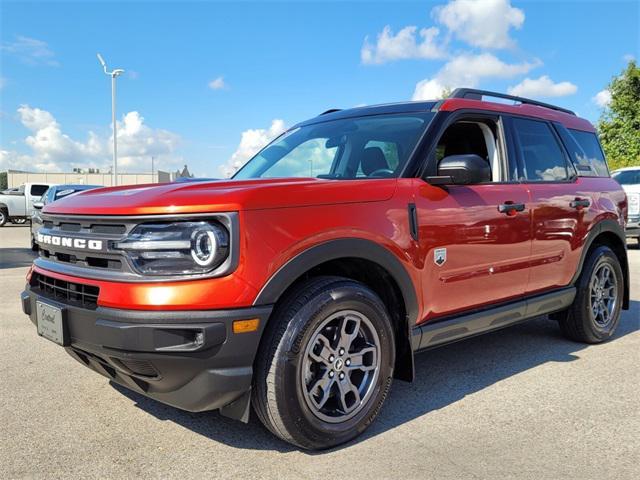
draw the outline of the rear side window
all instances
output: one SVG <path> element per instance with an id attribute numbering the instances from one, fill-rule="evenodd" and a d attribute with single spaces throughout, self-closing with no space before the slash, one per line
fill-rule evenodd
<path id="1" fill-rule="evenodd" d="M 571 134 L 577 142 L 584 152 L 584 156 L 580 155 L 576 155 L 577 159 L 577 167 L 579 172 L 584 173 L 588 176 L 608 177 L 609 173 L 603 152 L 595 133 L 569 129 Z"/>
<path id="2" fill-rule="evenodd" d="M 549 125 L 543 122 L 528 119 L 514 118 L 513 123 L 517 141 L 519 145 L 522 157 L 524 172 L 524 181 L 562 181 L 568 179 L 567 163 L 565 155 Z"/>
<path id="3" fill-rule="evenodd" d="M 49 186 L 47 185 L 32 185 L 30 195 L 40 197 L 48 190 Z"/>

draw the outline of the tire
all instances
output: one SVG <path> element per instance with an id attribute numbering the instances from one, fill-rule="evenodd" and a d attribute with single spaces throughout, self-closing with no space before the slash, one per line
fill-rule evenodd
<path id="1" fill-rule="evenodd" d="M 376 294 L 363 284 L 345 278 L 324 276 L 313 278 L 303 282 L 276 307 L 267 327 L 256 359 L 252 403 L 260 420 L 274 434 L 284 440 L 305 449 L 326 449 L 346 442 L 361 434 L 376 418 L 391 387 L 395 357 L 395 347 L 390 317 L 384 304 Z"/>
<path id="2" fill-rule="evenodd" d="M 624 279 L 622 270 L 617 257 L 608 246 L 598 246 L 591 253 L 586 261 L 581 275 L 577 283 L 577 290 L 576 297 L 572 305 L 559 319 L 559 325 L 564 336 L 573 341 L 595 344 L 605 341 L 614 334 L 620 319 L 620 313 L 624 292 Z M 602 280 L 605 276 L 609 279 L 603 285 Z"/>
<path id="3" fill-rule="evenodd" d="M 21 225 L 26 224 L 27 220 L 26 218 L 22 218 L 18 217 L 19 218 L 13 218 L 10 222 L 17 225 Z"/>
<path id="4" fill-rule="evenodd" d="M 4 226 L 7 222 L 8 218 L 7 211 L 3 209 L 0 209 L 0 227 Z"/>

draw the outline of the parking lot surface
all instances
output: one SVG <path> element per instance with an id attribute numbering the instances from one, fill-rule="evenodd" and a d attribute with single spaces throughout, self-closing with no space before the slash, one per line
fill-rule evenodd
<path id="1" fill-rule="evenodd" d="M 412 384 L 396 382 L 377 422 L 358 440 L 328 452 L 312 453 L 300 451 L 272 437 L 253 415 L 248 425 L 221 417 L 217 412 L 196 414 L 179 411 L 118 387 L 77 363 L 56 345 L 37 336 L 35 327 L 21 311 L 19 297 L 33 256 L 28 246 L 28 227 L 8 225 L 0 229 L 0 478 L 136 478 L 328 478 L 344 480 L 367 478 L 515 478 L 640 479 L 640 250 L 635 245 L 629 249 L 632 275 L 632 308 L 624 314 L 615 338 L 603 345 L 589 346 L 564 340 L 554 322 L 544 318 L 424 353 L 417 357 L 417 380 Z"/>

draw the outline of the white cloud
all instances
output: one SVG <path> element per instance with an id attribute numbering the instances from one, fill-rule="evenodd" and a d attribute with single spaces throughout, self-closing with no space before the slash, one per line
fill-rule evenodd
<path id="1" fill-rule="evenodd" d="M 213 90 L 218 90 L 222 89 L 226 87 L 226 84 L 223 76 L 219 76 L 208 83 L 209 88 Z"/>
<path id="2" fill-rule="evenodd" d="M 249 129 L 242 132 L 240 142 L 236 150 L 226 164 L 219 168 L 224 177 L 228 178 L 232 175 L 250 159 L 272 140 L 286 130 L 284 121 L 279 119 L 274 119 L 268 129 Z"/>
<path id="3" fill-rule="evenodd" d="M 574 94 L 577 90 L 577 86 L 567 81 L 555 83 L 546 74 L 536 79 L 526 78 L 516 85 L 508 88 L 508 93 L 512 95 L 537 98 L 542 97 L 560 97 Z"/>
<path id="4" fill-rule="evenodd" d="M 0 47 L 1 51 L 14 55 L 24 63 L 30 65 L 34 65 L 59 66 L 59 62 L 55 59 L 55 55 L 46 42 L 36 39 L 24 36 L 16 36 L 15 42 L 4 42 Z"/>
<path id="5" fill-rule="evenodd" d="M 520 9 L 511 6 L 510 0 L 451 0 L 447 5 L 435 7 L 432 11 L 432 16 L 439 22 L 444 25 L 459 39 L 475 47 L 500 49 L 513 47 L 516 43 L 509 35 L 511 28 L 519 29 L 523 25 L 525 18 L 524 12 Z"/>
<path id="6" fill-rule="evenodd" d="M 3 149 L 0 156 L 0 170 L 9 169 L 16 169 L 34 171 L 70 171 L 75 167 L 87 168 L 92 166 L 107 172 L 111 164 L 112 146 L 112 135 L 102 137 L 91 131 L 88 132 L 86 141 L 75 140 L 63 132 L 61 126 L 50 112 L 23 104 L 17 111 L 21 124 L 32 132 L 23 140 L 30 152 L 26 154 Z M 180 138 L 174 133 L 160 129 L 154 129 L 144 124 L 144 118 L 136 111 L 124 115 L 118 123 L 118 152 L 119 170 L 124 171 L 146 171 L 140 166 L 149 164 L 151 156 L 155 156 L 159 168 L 174 168 L 182 163 L 182 159 L 174 154 Z"/>
<path id="7" fill-rule="evenodd" d="M 601 108 L 606 108 L 610 104 L 611 100 L 611 93 L 608 89 L 604 89 L 599 92 L 593 97 L 592 96 L 592 101 Z"/>
<path id="8" fill-rule="evenodd" d="M 425 79 L 417 83 L 412 100 L 425 100 L 441 98 L 443 90 L 448 90 L 460 87 L 476 87 L 483 78 L 510 78 L 527 73 L 542 64 L 539 60 L 510 64 L 502 61 L 490 53 L 472 54 L 465 53 L 452 58 L 439 70 L 433 78 Z"/>
<path id="9" fill-rule="evenodd" d="M 445 50 L 443 46 L 438 44 L 436 40 L 439 34 L 439 29 L 435 27 L 427 28 L 423 28 L 418 33 L 417 26 L 408 26 L 401 29 L 395 36 L 388 24 L 377 37 L 375 45 L 371 44 L 367 37 L 361 50 L 361 60 L 363 64 L 380 64 L 395 60 L 406 59 L 435 59 L 445 57 Z"/>

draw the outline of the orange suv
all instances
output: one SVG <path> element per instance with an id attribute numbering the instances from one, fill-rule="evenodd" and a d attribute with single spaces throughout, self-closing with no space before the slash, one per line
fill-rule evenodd
<path id="1" fill-rule="evenodd" d="M 350 440 L 364 431 L 377 416 L 394 379 L 413 380 L 415 353 L 549 313 L 570 340 L 597 344 L 610 338 L 629 303 L 629 278 L 624 229 L 628 202 L 621 187 L 611 178 L 593 126 L 569 111 L 533 100 L 462 88 L 443 101 L 402 103 L 329 111 L 293 127 L 262 150 L 228 181 L 117 187 L 87 191 L 45 206 L 37 239 L 41 251 L 30 272 L 21 303 L 42 337 L 62 345 L 76 360 L 113 381 L 148 397 L 192 412 L 219 409 L 223 415 L 247 421 L 251 407 L 273 434 L 300 447 L 319 450 Z M 512 103 L 487 101 L 494 96 Z"/>

